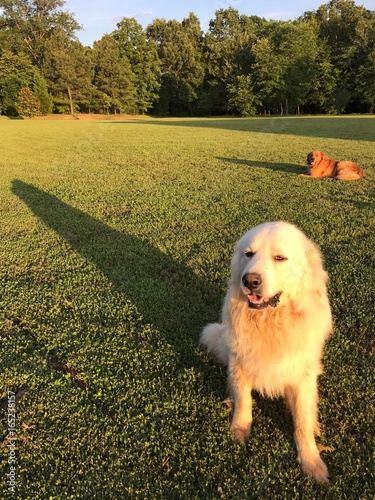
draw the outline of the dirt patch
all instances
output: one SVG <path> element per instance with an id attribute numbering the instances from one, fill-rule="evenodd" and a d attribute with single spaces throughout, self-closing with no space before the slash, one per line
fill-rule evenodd
<path id="1" fill-rule="evenodd" d="M 87 121 L 94 120 L 109 120 L 107 121 L 116 120 L 130 120 L 149 119 L 150 117 L 146 115 L 141 115 L 119 114 L 114 115 L 92 114 L 76 114 L 73 116 L 69 114 L 49 114 L 45 116 L 36 117 L 35 120 L 68 120 L 72 121 L 77 120 L 83 120 Z"/>

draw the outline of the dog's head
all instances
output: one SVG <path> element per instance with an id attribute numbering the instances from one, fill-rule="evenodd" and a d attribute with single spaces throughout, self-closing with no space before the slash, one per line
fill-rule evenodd
<path id="1" fill-rule="evenodd" d="M 246 233 L 238 242 L 231 262 L 231 285 L 237 287 L 240 295 L 244 297 L 251 309 L 264 309 L 268 307 L 276 307 L 291 300 L 296 304 L 303 299 L 308 299 L 315 288 L 324 287 L 327 277 L 322 265 L 321 251 L 300 230 L 291 224 L 284 222 L 269 222 L 255 227 Z"/>
<path id="2" fill-rule="evenodd" d="M 308 168 L 309 172 L 313 167 L 317 165 L 323 160 L 326 158 L 326 155 L 320 151 L 311 151 L 307 156 L 307 160 Z"/>

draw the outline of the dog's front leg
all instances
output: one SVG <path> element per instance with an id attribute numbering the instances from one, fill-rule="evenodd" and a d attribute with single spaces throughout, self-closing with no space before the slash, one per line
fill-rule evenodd
<path id="1" fill-rule="evenodd" d="M 247 443 L 250 434 L 252 422 L 252 399 L 251 395 L 252 385 L 250 377 L 243 369 L 240 363 L 234 358 L 230 360 L 228 370 L 228 378 L 230 391 L 230 395 L 234 405 L 234 411 L 230 429 L 236 440 L 242 443 Z"/>
<path id="2" fill-rule="evenodd" d="M 298 459 L 305 473 L 312 476 L 319 482 L 329 482 L 329 477 L 327 468 L 320 456 L 315 440 L 314 434 L 319 434 L 319 426 L 317 418 L 317 405 L 318 401 L 317 380 L 317 375 L 314 373 L 309 373 L 303 378 L 298 385 L 290 386 L 286 388 L 286 399 L 293 416 L 295 432 L 294 434 L 298 453 Z"/>

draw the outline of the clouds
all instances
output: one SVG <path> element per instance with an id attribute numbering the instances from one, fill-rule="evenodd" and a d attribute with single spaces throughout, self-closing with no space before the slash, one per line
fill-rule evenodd
<path id="1" fill-rule="evenodd" d="M 151 9 L 145 9 L 139 8 L 135 10 L 123 13 L 112 18 L 112 23 L 114 27 L 113 30 L 120 21 L 124 18 L 135 18 L 138 22 L 144 26 L 147 24 L 151 23 L 154 18 L 157 17 Z"/>
<path id="2" fill-rule="evenodd" d="M 79 0 L 68 0 L 65 4 L 65 8 L 74 14 L 77 21 L 83 26 L 83 30 L 77 33 L 79 40 L 85 45 L 92 45 L 93 42 L 100 39 L 105 33 L 110 33 L 116 29 L 116 26 L 124 17 L 135 18 L 143 27 L 150 23 L 156 16 L 154 10 L 147 6 L 141 7 L 137 6 L 137 2 L 124 2 L 116 0 L 99 0 L 88 2 L 83 2 Z"/>

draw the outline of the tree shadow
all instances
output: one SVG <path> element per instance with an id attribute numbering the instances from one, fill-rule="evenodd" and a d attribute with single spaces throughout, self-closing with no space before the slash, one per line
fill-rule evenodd
<path id="1" fill-rule="evenodd" d="M 278 171 L 292 173 L 296 174 L 307 173 L 307 168 L 300 165 L 293 164 L 287 163 L 276 163 L 266 162 L 251 160 L 240 159 L 236 158 L 216 157 L 219 160 L 238 165 L 242 165 L 247 167 L 258 168 L 264 168 L 269 169 L 273 171 Z"/>
<path id="2" fill-rule="evenodd" d="M 193 367 L 205 373 L 210 369 L 201 356 L 198 346 L 198 339 L 200 331 L 207 322 L 217 319 L 222 299 L 222 291 L 219 286 L 215 286 L 198 277 L 188 268 L 145 241 L 124 232 L 116 230 L 86 213 L 65 203 L 53 195 L 20 180 L 14 180 L 12 184 L 12 192 L 20 198 L 39 219 L 60 236 L 77 252 L 96 266 L 110 281 L 115 290 L 125 294 L 127 298 L 135 304 L 145 323 L 153 325 L 174 349 L 177 355 L 180 368 Z M 211 387 L 212 391 L 221 393 L 222 388 Z"/>
<path id="3" fill-rule="evenodd" d="M 375 141 L 375 136 L 373 124 L 375 120 L 372 115 L 362 115 L 358 116 L 337 116 L 333 117 L 325 116 L 278 116 L 245 118 L 237 117 L 188 118 L 156 118 L 137 120 L 132 120 L 131 123 L 137 123 L 141 125 L 150 125 L 192 127 L 218 129 L 223 129 L 253 133 L 303 136 L 308 137 L 329 138 L 359 141 Z M 105 122 L 111 125 L 125 123 L 130 123 L 130 120 L 118 120 Z"/>

